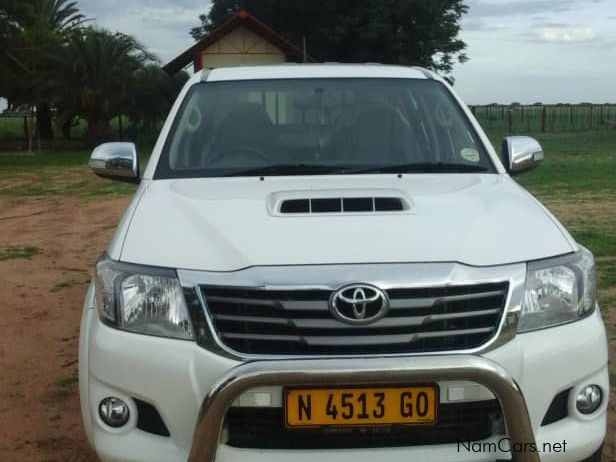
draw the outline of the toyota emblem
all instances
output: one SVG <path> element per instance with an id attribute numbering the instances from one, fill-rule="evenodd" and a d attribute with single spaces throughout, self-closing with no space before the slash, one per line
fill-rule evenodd
<path id="1" fill-rule="evenodd" d="M 389 300 L 387 294 L 382 290 L 374 286 L 367 284 L 351 284 L 343 287 L 334 292 L 330 299 L 330 310 L 333 316 L 338 320 L 345 323 L 355 325 L 364 325 L 372 323 L 382 318 L 387 314 L 389 307 Z"/>

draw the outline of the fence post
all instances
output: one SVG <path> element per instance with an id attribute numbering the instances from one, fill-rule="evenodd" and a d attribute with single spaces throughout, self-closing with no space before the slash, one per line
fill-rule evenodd
<path id="1" fill-rule="evenodd" d="M 513 110 L 510 108 L 509 107 L 508 114 L 508 133 L 513 133 Z"/>
<path id="2" fill-rule="evenodd" d="M 589 130 L 592 130 L 593 128 L 593 107 L 592 103 L 589 107 Z"/>
<path id="3" fill-rule="evenodd" d="M 545 105 L 542 107 L 541 120 L 541 132 L 545 134 L 546 128 L 547 108 Z"/>

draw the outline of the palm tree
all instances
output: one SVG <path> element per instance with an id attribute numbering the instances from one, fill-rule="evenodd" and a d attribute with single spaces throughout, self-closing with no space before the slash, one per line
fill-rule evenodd
<path id="1" fill-rule="evenodd" d="M 32 14 L 37 17 L 47 21 L 53 31 L 63 32 L 74 28 L 88 20 L 79 11 L 76 1 L 62 0 L 30 0 L 29 3 L 32 10 Z"/>
<path id="2" fill-rule="evenodd" d="M 41 138 L 46 139 L 53 137 L 51 114 L 47 98 L 42 89 L 45 79 L 45 64 L 46 56 L 62 43 L 64 35 L 84 22 L 86 18 L 79 12 L 76 1 L 62 0 L 4 0 L 0 17 L 0 96 L 7 97 L 13 105 L 25 105 L 36 108 L 38 132 Z"/>
<path id="3" fill-rule="evenodd" d="M 65 120 L 78 116 L 84 118 L 88 124 L 88 134 L 91 139 L 98 139 L 106 135 L 111 119 L 127 109 L 130 103 L 130 95 L 135 84 L 138 74 L 146 64 L 155 60 L 133 37 L 119 33 L 112 33 L 106 30 L 89 27 L 72 31 L 64 45 L 58 48 L 50 58 L 50 68 L 48 88 L 53 93 Z"/>

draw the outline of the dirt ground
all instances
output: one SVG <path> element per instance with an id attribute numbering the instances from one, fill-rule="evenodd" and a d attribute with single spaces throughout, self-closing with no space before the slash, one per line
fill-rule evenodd
<path id="1" fill-rule="evenodd" d="M 0 246 L 10 244 L 36 246 L 40 252 L 29 259 L 22 258 L 0 261 L 0 400 L 0 462 L 81 462 L 98 460 L 88 444 L 81 424 L 77 380 L 77 358 L 80 315 L 85 291 L 90 280 L 93 264 L 104 249 L 128 200 L 124 198 L 86 202 L 69 198 L 47 199 L 1 198 L 0 203 Z"/>
<path id="2" fill-rule="evenodd" d="M 84 294 L 92 273 L 93 264 L 103 250 L 127 202 L 128 198 L 100 199 L 86 201 L 70 198 L 30 198 L 9 197 L 0 199 L 0 247 L 10 245 L 35 246 L 29 258 L 0 259 L 0 422 L 0 462 L 95 462 L 97 458 L 89 447 L 82 429 L 77 386 L 77 357 L 79 324 Z M 616 397 L 612 391 L 609 438 L 604 461 L 616 462 Z M 616 306 L 605 315 L 610 331 L 610 350 L 612 359 L 616 353 Z"/>

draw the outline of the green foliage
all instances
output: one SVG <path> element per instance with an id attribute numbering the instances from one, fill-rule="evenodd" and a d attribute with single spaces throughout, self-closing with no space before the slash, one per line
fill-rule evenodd
<path id="1" fill-rule="evenodd" d="M 83 27 L 84 17 L 80 14 L 75 0 L 6 0 L 0 10 L 0 96 L 8 99 L 12 106 L 37 107 L 37 127 L 42 139 L 53 137 L 52 113 L 65 136 L 70 138 L 70 131 L 84 118 L 87 123 L 87 135 L 93 142 L 109 134 L 111 120 L 122 114 L 129 115 L 132 123 L 140 127 L 154 127 L 168 111 L 187 77 L 184 73 L 171 77 L 164 73 L 155 58 L 131 36 L 91 27 Z"/>
<path id="2" fill-rule="evenodd" d="M 213 0 L 210 14 L 200 16 L 201 25 L 191 30 L 191 35 L 197 40 L 225 22 L 241 9 L 245 9 L 295 44 L 301 44 L 304 36 L 307 41 L 309 55 L 322 61 L 357 62 L 375 62 L 420 65 L 448 73 L 456 61 L 464 62 L 467 58 L 463 51 L 467 45 L 457 37 L 460 30 L 459 20 L 468 9 L 463 0 L 334 0 L 323 2 L 296 0 Z"/>
<path id="3" fill-rule="evenodd" d="M 152 63 L 145 66 L 136 71 L 130 90 L 125 101 L 124 113 L 128 115 L 133 122 L 139 124 L 141 133 L 153 133 L 158 131 L 160 122 L 168 112 L 184 84 L 189 78 L 185 72 L 176 73 L 172 77 L 168 74 L 157 64 Z"/>
<path id="4" fill-rule="evenodd" d="M 76 6 L 76 2 L 67 0 L 5 0 L 6 4 L 0 14 L 0 96 L 6 97 L 13 106 L 37 107 L 37 131 L 42 139 L 51 139 L 53 135 L 51 112 L 48 102 L 49 95 L 45 91 L 47 55 L 61 44 L 65 33 L 78 26 L 84 19 Z"/>
<path id="5" fill-rule="evenodd" d="M 7 0 L 0 13 L 0 96 L 5 97 L 13 104 L 34 106 L 44 99 L 45 95 L 42 89 L 45 78 L 46 59 L 49 53 L 62 42 L 63 34 L 82 22 L 84 18 L 79 12 L 75 3 L 67 0 Z"/>
<path id="6" fill-rule="evenodd" d="M 108 129 L 110 120 L 128 106 L 128 96 L 136 81 L 136 73 L 142 69 L 144 65 L 153 59 L 135 39 L 127 35 L 89 27 L 72 31 L 67 37 L 66 42 L 50 54 L 47 86 L 64 119 L 81 116 L 88 121 L 88 132 L 91 138 L 102 138 Z"/>

